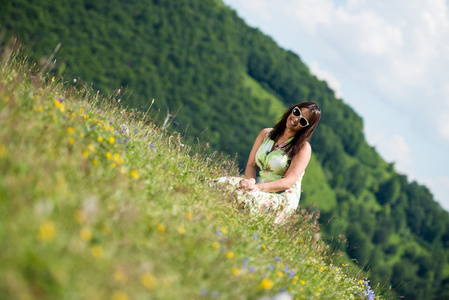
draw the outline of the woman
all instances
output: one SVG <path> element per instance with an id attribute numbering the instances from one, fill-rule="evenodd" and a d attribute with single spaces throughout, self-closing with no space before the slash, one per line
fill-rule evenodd
<path id="1" fill-rule="evenodd" d="M 301 181 L 311 156 L 311 147 L 309 141 L 320 119 L 321 111 L 317 104 L 312 102 L 304 102 L 293 106 L 286 111 L 279 122 L 272 128 L 262 129 L 255 141 L 251 151 L 245 171 L 245 178 L 235 177 L 223 177 L 216 180 L 218 184 L 228 185 L 229 190 L 235 190 L 239 201 L 244 202 L 255 213 L 272 210 L 276 211 L 275 224 L 283 222 L 289 214 L 293 212 L 298 206 L 301 192 Z M 259 169 L 259 177 L 255 177 Z"/>

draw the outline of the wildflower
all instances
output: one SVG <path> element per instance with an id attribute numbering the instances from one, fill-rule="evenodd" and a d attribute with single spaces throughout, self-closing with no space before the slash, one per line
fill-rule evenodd
<path id="1" fill-rule="evenodd" d="M 87 150 L 83 150 L 82 152 L 82 156 L 85 157 L 89 156 L 88 155 L 88 151 Z"/>
<path id="2" fill-rule="evenodd" d="M 158 223 L 157 228 L 160 233 L 164 233 L 165 231 L 165 226 L 163 224 L 159 224 Z"/>
<path id="3" fill-rule="evenodd" d="M 275 270 L 273 269 L 275 268 L 271 265 L 267 268 L 271 271 Z"/>
<path id="4" fill-rule="evenodd" d="M 219 243 L 215 242 L 213 242 L 212 245 L 213 248 L 218 249 L 219 249 L 220 246 Z"/>
<path id="5" fill-rule="evenodd" d="M 273 284 L 272 280 L 268 279 L 269 278 L 264 278 L 261 282 L 259 286 L 262 289 L 268 290 L 273 288 Z"/>
<path id="6" fill-rule="evenodd" d="M 179 228 L 178 226 L 178 233 L 182 235 L 185 233 L 185 229 L 184 226 L 180 226 Z"/>
<path id="7" fill-rule="evenodd" d="M 222 235 L 222 230 L 219 229 L 215 232 L 220 236 Z"/>
<path id="8" fill-rule="evenodd" d="M 112 296 L 112 300 L 129 300 L 129 298 L 127 294 L 121 291 L 116 291 Z"/>
<path id="9" fill-rule="evenodd" d="M 77 79 L 73 79 L 73 83 L 76 83 L 77 81 Z"/>
<path id="10" fill-rule="evenodd" d="M 54 82 L 55 80 L 53 76 L 51 82 Z"/>
<path id="11" fill-rule="evenodd" d="M 87 242 L 91 240 L 92 238 L 92 234 L 90 230 L 86 228 L 82 228 L 80 232 L 80 236 L 83 241 Z"/>
<path id="12" fill-rule="evenodd" d="M 247 268 L 248 268 L 248 258 L 245 257 L 243 261 L 244 267 Z"/>
<path id="13" fill-rule="evenodd" d="M 110 137 L 108 140 L 110 144 L 114 144 L 115 140 L 115 138 L 114 137 Z"/>
<path id="14" fill-rule="evenodd" d="M 70 127 L 68 127 L 67 132 L 68 134 L 72 134 L 74 132 L 74 128 Z"/>
<path id="15" fill-rule="evenodd" d="M 157 153 L 157 149 L 154 145 L 152 141 L 151 143 L 149 143 L 150 148 L 152 148 L 153 149 L 155 153 Z"/>
<path id="16" fill-rule="evenodd" d="M 265 245 L 260 246 L 263 247 L 261 248 L 265 250 L 266 248 L 266 246 Z"/>
<path id="17" fill-rule="evenodd" d="M 227 252 L 226 255 L 227 258 L 233 258 L 234 257 L 234 253 L 232 252 Z"/>
<path id="18" fill-rule="evenodd" d="M 307 283 L 303 280 L 300 280 L 300 282 L 303 286 L 304 285 Z"/>
<path id="19" fill-rule="evenodd" d="M 124 271 L 122 270 L 117 270 L 114 274 L 114 278 L 115 280 L 123 283 L 127 282 L 128 278 L 128 277 Z"/>
<path id="20" fill-rule="evenodd" d="M 185 220 L 189 220 L 192 219 L 193 215 L 191 212 L 188 212 L 185 217 L 187 219 Z"/>
<path id="21" fill-rule="evenodd" d="M 97 258 L 102 258 L 104 255 L 104 251 L 102 247 L 103 246 L 96 244 L 98 245 L 93 245 L 91 248 L 91 252 L 94 257 Z"/>
<path id="22" fill-rule="evenodd" d="M 278 277 L 283 277 L 284 274 L 280 271 L 278 271 L 277 274 Z"/>
<path id="23" fill-rule="evenodd" d="M 103 136 L 102 138 L 101 136 L 97 138 L 98 143 L 99 142 L 103 141 Z"/>
<path id="24" fill-rule="evenodd" d="M 141 282 L 146 288 L 150 290 L 154 290 L 156 288 L 156 284 L 157 282 L 156 277 L 149 273 L 146 273 L 142 275 L 140 279 L 141 279 Z"/>
<path id="25" fill-rule="evenodd" d="M 231 270 L 232 274 L 236 276 L 238 276 L 240 272 L 240 270 L 236 267 L 232 267 Z"/>
<path id="26" fill-rule="evenodd" d="M 131 176 L 132 177 L 136 179 L 140 178 L 139 177 L 138 173 L 136 172 L 138 171 L 132 170 L 130 174 Z"/>
<path id="27" fill-rule="evenodd" d="M 109 152 L 107 152 L 106 155 L 107 159 L 111 160 L 110 159 L 112 158 L 112 154 Z"/>
<path id="28" fill-rule="evenodd" d="M 227 229 L 223 227 L 222 226 L 221 231 L 224 233 L 228 232 L 227 231 Z"/>
<path id="29" fill-rule="evenodd" d="M 258 235 L 256 232 L 253 236 L 254 240 L 257 240 L 258 239 Z"/>
<path id="30" fill-rule="evenodd" d="M 46 221 L 42 223 L 39 229 L 39 238 L 44 241 L 51 241 L 55 238 L 56 232 L 54 223 L 51 221 Z"/>

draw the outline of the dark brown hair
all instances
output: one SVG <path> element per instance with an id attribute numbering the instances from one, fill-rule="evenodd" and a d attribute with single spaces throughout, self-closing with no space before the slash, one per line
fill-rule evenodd
<path id="1" fill-rule="evenodd" d="M 290 159 L 294 157 L 301 149 L 307 141 L 309 141 L 313 133 L 317 126 L 321 116 L 321 111 L 319 107 L 316 103 L 312 102 L 305 102 L 294 105 L 287 110 L 281 118 L 279 122 L 275 125 L 270 133 L 270 139 L 276 141 L 283 133 L 286 128 L 287 119 L 291 113 L 294 107 L 305 108 L 309 109 L 310 115 L 308 119 L 309 125 L 298 132 L 294 137 L 290 143 L 286 146 L 284 151 L 286 152 Z"/>

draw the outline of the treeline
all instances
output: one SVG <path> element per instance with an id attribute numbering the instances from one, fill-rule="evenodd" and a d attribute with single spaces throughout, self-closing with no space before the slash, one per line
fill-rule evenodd
<path id="1" fill-rule="evenodd" d="M 243 167 L 253 142 L 260 129 L 273 125 L 285 107 L 301 101 L 316 101 L 322 108 L 322 120 L 311 142 L 319 170 L 327 187 L 318 200 L 314 195 L 319 192 L 312 178 L 304 178 L 311 184 L 305 185 L 301 202 L 303 206 L 317 205 L 321 212 L 321 220 L 328 239 L 343 234 L 348 238 L 348 246 L 339 246 L 362 267 L 370 269 L 378 280 L 387 279 L 387 285 L 393 285 L 399 295 L 403 295 L 410 299 L 440 299 L 449 296 L 449 215 L 434 200 L 428 189 L 395 172 L 394 165 L 386 163 L 366 141 L 363 134 L 363 120 L 330 89 L 326 82 L 318 80 L 296 54 L 282 49 L 271 39 L 256 29 L 250 27 L 219 0 L 124 1 L 114 0 L 85 1 L 81 0 L 53 1 L 5 0 L 0 11 L 0 27 L 6 30 L 8 36 L 14 36 L 31 48 L 36 59 L 50 55 L 60 41 L 62 46 L 56 55 L 57 63 L 53 72 L 62 74 L 67 82 L 79 77 L 103 93 L 124 88 L 123 103 L 129 96 L 127 104 L 145 111 L 155 98 L 152 117 L 164 120 L 168 112 L 176 117 L 171 120 L 172 128 L 192 138 L 200 137 L 209 143 L 211 152 L 215 150 L 224 151 L 233 156 L 237 151 L 239 164 Z"/>

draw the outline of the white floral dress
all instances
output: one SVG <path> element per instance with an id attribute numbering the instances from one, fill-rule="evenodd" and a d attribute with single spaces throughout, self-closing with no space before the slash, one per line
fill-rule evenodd
<path id="1" fill-rule="evenodd" d="M 294 185 L 290 188 L 284 191 L 276 192 L 247 191 L 239 189 L 241 177 L 222 177 L 215 180 L 216 185 L 224 186 L 230 191 L 234 191 L 237 195 L 237 200 L 244 203 L 246 208 L 248 206 L 252 213 L 257 214 L 261 212 L 273 210 L 276 212 L 275 224 L 283 222 L 289 214 L 295 211 L 298 206 L 301 192 L 301 183 L 304 173 L 304 171 Z M 259 175 L 257 179 L 257 183 L 261 183 L 273 181 L 283 178 L 289 167 L 290 161 L 283 149 L 273 150 L 274 141 L 270 139 L 268 133 L 255 155 L 256 163 L 259 168 Z"/>

